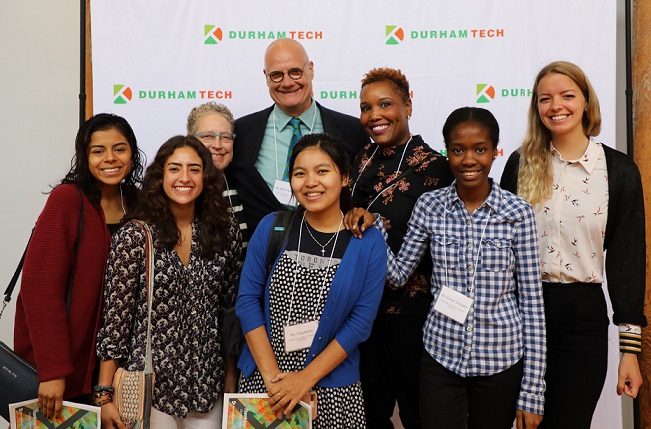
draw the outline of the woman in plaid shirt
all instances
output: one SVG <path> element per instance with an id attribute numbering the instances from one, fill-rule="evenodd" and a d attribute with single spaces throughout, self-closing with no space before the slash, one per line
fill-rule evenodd
<path id="1" fill-rule="evenodd" d="M 387 278 L 395 288 L 401 287 L 423 256 L 429 243 L 434 266 L 431 278 L 433 302 L 423 329 L 425 348 L 421 362 L 421 418 L 424 428 L 511 428 L 516 415 L 518 428 L 536 428 L 542 419 L 544 403 L 545 343 L 545 322 L 534 211 L 530 204 L 501 188 L 488 177 L 499 139 L 499 127 L 491 112 L 481 108 L 465 107 L 453 111 L 442 128 L 451 170 L 456 178 L 452 186 L 423 194 L 414 208 L 404 242 L 397 256 L 387 249 L 388 263 Z M 347 224 L 355 233 L 357 220 L 364 216 L 364 228 L 376 217 L 361 209 L 355 209 L 347 215 Z M 378 217 L 374 224 L 381 229 L 385 227 Z"/>

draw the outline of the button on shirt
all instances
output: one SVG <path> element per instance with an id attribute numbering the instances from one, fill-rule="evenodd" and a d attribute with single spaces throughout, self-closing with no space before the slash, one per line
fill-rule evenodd
<path id="1" fill-rule="evenodd" d="M 584 282 L 589 283 L 603 283 L 604 241 L 608 208 L 608 173 L 603 147 L 591 138 L 586 151 L 580 159 L 566 162 L 552 144 L 550 161 L 553 169 L 552 195 L 535 214 L 539 230 L 542 277 L 544 281 L 562 283 Z"/>
<path id="2" fill-rule="evenodd" d="M 389 282 L 398 287 L 404 283 L 430 244 L 434 266 L 431 277 L 432 293 L 436 301 L 444 285 L 474 300 L 465 322 L 461 324 L 431 308 L 424 329 L 424 345 L 429 354 L 447 369 L 463 377 L 488 376 L 505 370 L 524 358 L 524 372 L 517 409 L 543 415 L 545 385 L 544 380 L 546 347 L 545 320 L 539 264 L 538 243 L 534 211 L 530 204 L 501 188 L 491 180 L 491 193 L 482 205 L 470 215 L 457 194 L 455 185 L 425 194 L 419 198 L 413 211 L 405 240 L 397 256 L 387 249 L 388 262 L 387 273 Z M 374 224 L 384 232 L 382 222 L 378 220 Z M 513 273 L 517 271 L 517 285 Z"/>

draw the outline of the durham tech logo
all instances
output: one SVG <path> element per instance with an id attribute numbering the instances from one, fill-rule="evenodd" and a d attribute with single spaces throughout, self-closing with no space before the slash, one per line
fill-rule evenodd
<path id="1" fill-rule="evenodd" d="M 222 29 L 220 27 L 212 25 L 204 25 L 204 44 L 209 45 L 215 45 L 222 41 L 223 35 Z"/>
<path id="2" fill-rule="evenodd" d="M 385 29 L 386 35 L 386 45 L 397 45 L 401 43 L 404 39 L 404 32 L 402 28 L 397 26 L 391 25 L 386 25 Z"/>
<path id="3" fill-rule="evenodd" d="M 128 86 L 120 84 L 114 84 L 114 90 L 113 88 L 114 96 L 114 104 L 126 104 L 131 101 L 133 96 L 131 88 Z"/>
<path id="4" fill-rule="evenodd" d="M 477 84 L 476 87 L 477 103 L 488 103 L 495 98 L 495 89 L 492 85 L 484 84 Z"/>

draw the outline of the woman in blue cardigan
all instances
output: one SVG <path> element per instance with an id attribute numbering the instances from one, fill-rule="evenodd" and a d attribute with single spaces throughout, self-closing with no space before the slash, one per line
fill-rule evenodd
<path id="1" fill-rule="evenodd" d="M 359 380 L 359 344 L 369 336 L 381 297 L 386 273 L 386 252 L 382 235 L 374 228 L 367 230 L 361 240 L 351 240 L 352 234 L 343 228 L 343 212 L 350 208 L 350 195 L 347 188 L 349 175 L 345 151 L 340 141 L 326 134 L 312 134 L 301 138 L 294 149 L 289 165 L 291 190 L 299 205 L 293 216 L 286 244 L 268 277 L 265 271 L 266 249 L 275 214 L 268 215 L 260 224 L 249 243 L 247 257 L 244 265 L 236 310 L 246 336 L 247 344 L 239 362 L 242 375 L 240 391 L 247 393 L 268 393 L 275 410 L 289 416 L 295 405 L 313 389 L 318 398 L 318 416 L 313 425 L 314 429 L 339 427 L 364 428 L 365 424 L 361 384 Z"/>

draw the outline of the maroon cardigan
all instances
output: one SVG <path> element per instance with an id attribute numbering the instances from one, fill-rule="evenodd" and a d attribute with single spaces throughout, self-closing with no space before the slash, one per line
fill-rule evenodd
<path id="1" fill-rule="evenodd" d="M 110 246 L 110 236 L 101 207 L 93 205 L 82 192 L 84 212 L 83 225 L 72 291 L 72 298 L 69 314 L 66 318 L 66 298 L 69 272 L 73 262 L 80 207 L 79 195 L 73 185 L 60 185 L 52 191 L 36 224 L 23 267 L 21 287 L 18 295 L 14 329 L 14 348 L 16 353 L 36 366 L 40 382 L 66 377 L 64 398 L 72 398 L 91 392 L 93 371 L 96 363 L 95 340 L 100 321 L 104 271 Z"/>

